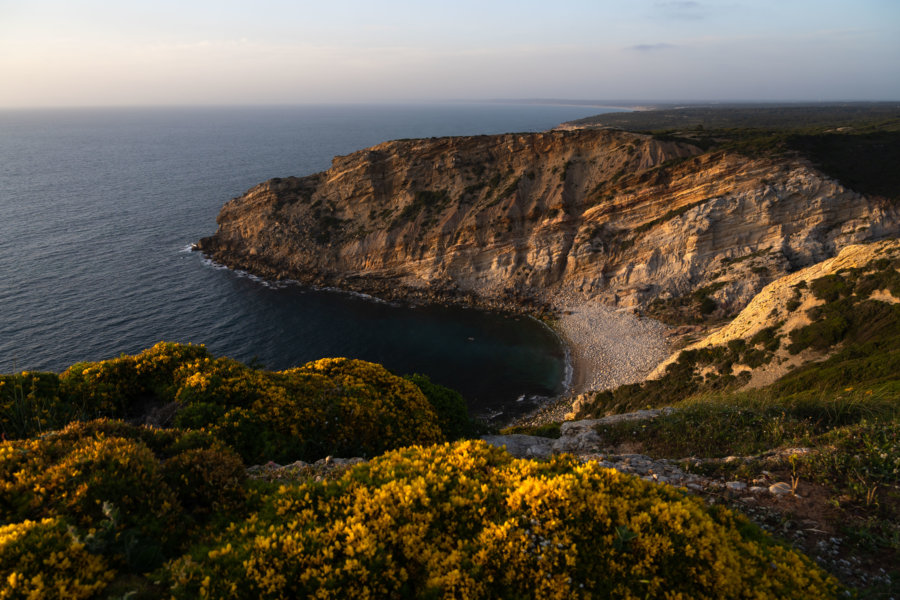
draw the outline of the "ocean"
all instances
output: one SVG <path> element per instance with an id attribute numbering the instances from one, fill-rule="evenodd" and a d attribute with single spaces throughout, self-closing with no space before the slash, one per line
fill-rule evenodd
<path id="1" fill-rule="evenodd" d="M 546 130 L 564 121 L 612 110 L 585 106 L 509 104 L 451 104 L 443 105 L 351 105 L 275 107 L 0 110 L 0 373 L 27 370 L 62 371 L 73 363 L 139 352 L 161 340 L 204 344 L 214 353 L 280 370 L 322 357 L 343 356 L 380 362 L 396 373 L 422 373 L 463 393 L 474 415 L 503 421 L 530 410 L 542 398 L 564 391 L 567 369 L 565 349 L 551 329 L 533 319 L 460 308 L 390 304 L 338 291 L 269 283 L 222 268 L 189 249 L 191 243 L 216 231 L 215 218 L 223 203 L 268 178 L 308 174 L 328 168 L 331 158 L 391 139 Z"/>

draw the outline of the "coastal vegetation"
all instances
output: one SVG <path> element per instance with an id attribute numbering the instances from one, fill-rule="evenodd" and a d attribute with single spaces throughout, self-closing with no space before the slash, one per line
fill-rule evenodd
<path id="1" fill-rule="evenodd" d="M 193 553 L 168 565 L 167 574 L 175 597 L 272 598 L 315 596 L 325 598 L 404 597 L 524 598 L 667 597 L 684 594 L 694 598 L 741 597 L 749 590 L 764 597 L 834 597 L 839 586 L 806 559 L 760 535 L 746 520 L 728 510 L 710 510 L 697 499 L 565 456 L 544 463 L 513 459 L 503 451 L 481 443 L 464 443 L 394 451 L 352 470 L 335 482 L 275 488 L 264 494 L 262 509 L 250 519 L 236 524 Z"/>
<path id="2" fill-rule="evenodd" d="M 234 360 L 214 357 L 202 346 L 161 343 L 139 354 L 91 363 L 77 363 L 61 374 L 29 372 L 0 376 L 0 425 L 5 439 L 26 438 L 60 428 L 72 421 L 100 418 L 132 419 L 144 416 L 159 419 L 170 415 L 172 424 L 180 428 L 206 430 L 232 447 L 248 462 L 314 460 L 330 455 L 371 457 L 389 449 L 417 443 L 432 443 L 458 437 L 471 428 L 461 396 L 420 376 L 402 379 L 376 364 L 346 359 L 325 359 L 280 372 L 252 368 Z"/>
<path id="3" fill-rule="evenodd" d="M 693 143 L 708 151 L 732 151 L 755 157 L 798 155 L 810 160 L 817 168 L 858 192 L 900 200 L 900 175 L 892 166 L 900 160 L 900 106 L 896 103 L 851 103 L 811 106 L 698 106 L 683 108 L 606 114 L 574 121 L 574 125 L 585 127 L 610 127 L 654 135 L 656 139 Z"/>
<path id="4" fill-rule="evenodd" d="M 322 597 L 663 597 L 678 592 L 698 598 L 745 595 L 747 590 L 770 597 L 836 597 L 840 585 L 808 559 L 766 535 L 740 515 L 668 489 L 567 457 L 541 462 L 519 460 L 482 442 L 448 442 L 477 433 L 459 395 L 420 376 L 398 377 L 376 364 L 330 358 L 280 372 L 270 372 L 212 356 L 201 346 L 161 343 L 139 354 L 72 366 L 63 373 L 19 373 L 2 377 L 3 441 L 0 447 L 0 590 L 3 598 L 179 597 L 297 597 L 316 593 Z M 260 461 L 313 459 L 333 454 L 370 456 L 371 460 L 325 478 L 311 474 L 275 483 L 249 476 L 247 466 Z M 169 416 L 165 428 L 135 423 Z"/>

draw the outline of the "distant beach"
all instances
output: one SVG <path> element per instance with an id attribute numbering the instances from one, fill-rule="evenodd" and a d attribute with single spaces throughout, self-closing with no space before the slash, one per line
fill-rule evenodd
<path id="1" fill-rule="evenodd" d="M 596 303 L 582 301 L 578 303 L 564 303 L 556 307 L 560 315 L 554 326 L 569 348 L 573 369 L 570 394 L 578 394 L 593 390 L 602 390 L 640 381 L 662 361 L 669 356 L 671 350 L 666 340 L 667 326 L 651 319 L 639 318 L 626 309 L 615 309 Z"/>

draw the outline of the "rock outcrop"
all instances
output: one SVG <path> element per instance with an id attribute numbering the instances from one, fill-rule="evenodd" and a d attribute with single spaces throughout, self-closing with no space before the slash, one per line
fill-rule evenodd
<path id="1" fill-rule="evenodd" d="M 641 307 L 654 298 L 676 297 L 715 283 L 711 297 L 724 313 L 736 313 L 767 283 L 787 273 L 825 259 L 850 244 L 898 234 L 900 218 L 890 201 L 856 194 L 799 159 L 753 159 L 727 152 L 706 152 L 687 144 L 609 129 L 393 141 L 335 159 L 330 170 L 301 178 L 273 179 L 227 203 L 218 217 L 218 232 L 200 241 L 199 248 L 216 261 L 265 276 L 358 290 L 384 297 L 436 299 L 527 310 L 552 304 L 561 296 L 598 300 L 614 306 Z"/>

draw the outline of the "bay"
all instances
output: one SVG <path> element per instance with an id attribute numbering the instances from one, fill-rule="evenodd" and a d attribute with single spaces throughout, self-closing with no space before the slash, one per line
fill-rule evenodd
<path id="1" fill-rule="evenodd" d="M 391 139 L 544 130 L 561 122 L 605 111 L 598 107 L 509 104 L 449 104 L 445 105 L 362 105 L 204 108 L 131 108 L 0 111 L 0 373 L 22 370 L 62 370 L 78 360 L 99 360 L 142 350 L 161 340 L 205 344 L 214 353 L 283 370 L 325 356 L 343 356 L 380 362 L 397 373 L 422 373 L 463 393 L 475 415 L 505 419 L 529 409 L 538 398 L 560 393 L 566 380 L 565 350 L 553 332 L 535 320 L 459 308 L 391 305 L 340 292 L 272 284 L 216 266 L 187 247 L 215 230 L 215 217 L 224 202 L 267 178 L 307 174 L 328 168 L 331 158 Z"/>

